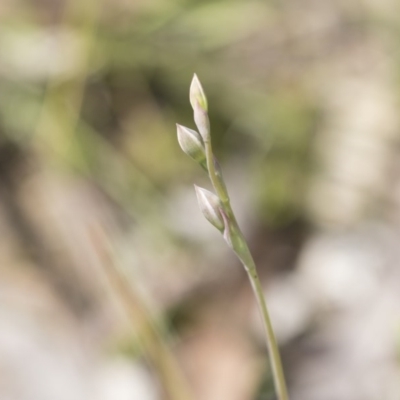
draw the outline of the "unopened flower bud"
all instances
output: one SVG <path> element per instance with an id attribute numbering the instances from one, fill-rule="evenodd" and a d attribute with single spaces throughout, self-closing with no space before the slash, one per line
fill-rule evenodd
<path id="1" fill-rule="evenodd" d="M 210 140 L 210 128 L 208 115 L 206 111 L 205 111 L 200 107 L 196 107 L 194 110 L 194 120 L 203 140 L 203 141 L 207 142 L 206 141 Z"/>
<path id="2" fill-rule="evenodd" d="M 206 160 L 206 156 L 205 152 L 204 145 L 201 135 L 196 131 L 178 124 L 176 124 L 177 130 L 178 141 L 183 151 L 189 156 L 197 162 L 203 165 Z"/>
<path id="3" fill-rule="evenodd" d="M 190 87 L 190 102 L 194 110 L 198 107 L 200 107 L 203 111 L 207 112 L 207 110 L 208 106 L 206 97 L 204 91 L 200 82 L 196 74 L 194 74 Z"/>
<path id="4" fill-rule="evenodd" d="M 194 74 L 190 87 L 190 102 L 192 106 L 194 113 L 194 120 L 199 131 L 204 141 L 208 141 L 210 136 L 209 120 L 207 111 L 208 107 L 207 100 L 204 91 L 200 82 L 196 74 Z"/>
<path id="5" fill-rule="evenodd" d="M 220 207 L 220 202 L 218 197 L 213 193 L 203 188 L 194 185 L 200 209 L 206 219 L 215 227 L 222 232 L 224 229 L 224 221 L 221 214 Z"/>

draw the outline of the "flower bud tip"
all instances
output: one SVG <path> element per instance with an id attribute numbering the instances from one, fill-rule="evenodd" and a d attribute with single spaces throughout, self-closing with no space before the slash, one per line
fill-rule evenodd
<path id="1" fill-rule="evenodd" d="M 197 75 L 195 74 L 194 74 L 191 82 L 190 89 L 190 103 L 195 111 L 197 107 L 199 107 L 204 111 L 206 112 L 208 108 L 207 99 L 203 88 Z"/>

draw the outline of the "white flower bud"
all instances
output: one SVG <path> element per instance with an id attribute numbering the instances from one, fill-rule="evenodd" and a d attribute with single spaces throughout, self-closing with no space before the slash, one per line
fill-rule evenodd
<path id="1" fill-rule="evenodd" d="M 208 105 L 207 103 L 207 99 L 201 84 L 196 74 L 194 74 L 190 87 L 190 102 L 194 111 L 198 107 L 200 107 L 203 111 L 207 112 Z"/>
<path id="2" fill-rule="evenodd" d="M 221 214 L 220 209 L 220 202 L 218 197 L 213 193 L 203 188 L 194 185 L 195 187 L 197 197 L 199 206 L 201 211 L 206 219 L 214 226 L 219 230 L 222 231 L 224 230 L 224 221 Z"/>
<path id="3" fill-rule="evenodd" d="M 201 135 L 196 131 L 178 124 L 176 124 L 177 128 L 177 132 L 178 140 L 180 146 L 185 153 L 197 162 L 201 164 L 205 163 L 206 157 L 203 141 Z"/>
<path id="4" fill-rule="evenodd" d="M 208 106 L 206 97 L 204 91 L 200 82 L 196 74 L 194 74 L 191 84 L 190 89 L 190 102 L 192 106 L 194 113 L 194 120 L 199 131 L 204 141 L 209 140 L 210 133 L 209 120 L 207 112 Z"/>
<path id="5" fill-rule="evenodd" d="M 194 120 L 204 142 L 205 141 L 210 140 L 210 128 L 208 115 L 206 111 L 199 107 L 198 107 L 194 109 Z"/>

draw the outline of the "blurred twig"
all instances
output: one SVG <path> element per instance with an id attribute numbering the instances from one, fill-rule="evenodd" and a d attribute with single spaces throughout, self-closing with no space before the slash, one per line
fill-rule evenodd
<path id="1" fill-rule="evenodd" d="M 112 251 L 105 235 L 100 229 L 94 230 L 91 231 L 91 238 L 104 267 L 104 270 L 112 287 L 119 297 L 137 333 L 138 339 L 157 372 L 163 387 L 167 395 L 170 400 L 189 400 L 193 399 L 185 379 L 182 374 L 173 355 L 158 329 L 156 325 L 152 320 L 140 296 L 134 289 L 116 266 L 112 255 Z"/>

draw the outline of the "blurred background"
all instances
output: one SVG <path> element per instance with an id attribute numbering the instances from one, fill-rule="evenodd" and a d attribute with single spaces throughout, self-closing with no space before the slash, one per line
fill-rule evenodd
<path id="1" fill-rule="evenodd" d="M 181 151 L 176 139 L 175 122 L 194 128 L 188 94 L 192 73 L 197 72 L 208 96 L 215 153 L 222 164 L 234 207 L 258 265 L 280 346 L 292 400 L 400 400 L 400 128 L 399 105 L 400 81 L 400 4 L 394 0 L 308 0 L 300 1 L 220 0 L 0 0 L 0 398 L 6 400 L 270 400 L 275 399 L 260 319 L 245 273 L 216 230 L 204 220 L 198 209 L 192 183 L 211 188 L 204 172 Z"/>

